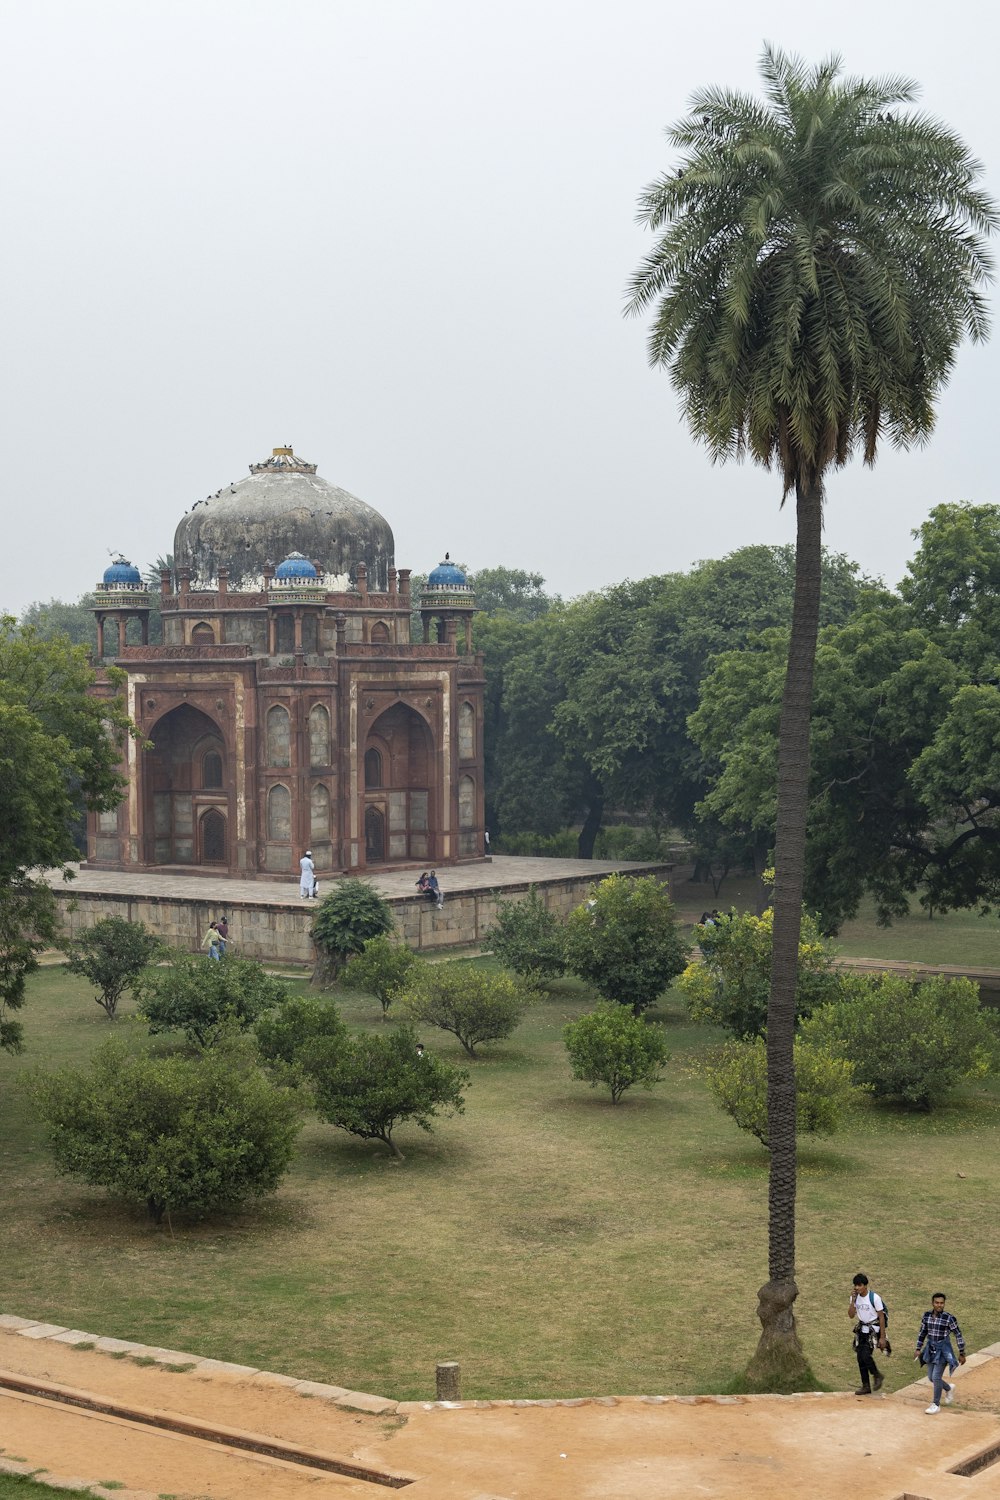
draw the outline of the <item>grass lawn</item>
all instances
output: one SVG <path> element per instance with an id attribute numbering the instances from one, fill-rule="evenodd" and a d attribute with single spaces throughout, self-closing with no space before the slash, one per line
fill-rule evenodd
<path id="1" fill-rule="evenodd" d="M 29 1478 L 0 1474 L 0 1500 L 66 1500 L 66 1489 L 56 1489 L 48 1485 Z M 0 1450 L 0 1456 L 4 1456 L 2 1448 Z"/>
<path id="2" fill-rule="evenodd" d="M 459 1359 L 466 1397 L 569 1396 L 592 1393 L 695 1392 L 722 1388 L 744 1364 L 756 1343 L 755 1291 L 766 1272 L 766 1156 L 713 1106 L 697 1073 L 697 1060 L 719 1035 L 691 1025 L 673 993 L 653 1020 L 665 1028 L 672 1055 L 665 1080 L 652 1094 L 634 1091 L 615 1109 L 605 1095 L 571 1080 L 561 1041 L 562 1026 L 592 1005 L 592 994 L 571 980 L 542 1001 L 508 1043 L 484 1047 L 482 1061 L 466 1064 L 458 1044 L 441 1032 L 424 1031 L 426 1044 L 472 1072 L 465 1116 L 442 1122 L 432 1136 L 406 1126 L 398 1134 L 406 1163 L 310 1118 L 292 1171 L 276 1197 L 242 1215 L 161 1231 L 102 1192 L 55 1177 L 18 1079 L 32 1066 L 82 1060 L 111 1029 L 84 982 L 55 967 L 34 976 L 23 1015 L 28 1050 L 18 1059 L 0 1055 L 3 1311 L 408 1399 L 431 1397 L 437 1359 Z M 975 1087 L 928 1118 L 867 1107 L 848 1132 L 827 1142 L 802 1142 L 798 1255 L 801 1333 L 818 1378 L 834 1389 L 853 1387 L 856 1375 L 846 1311 L 852 1275 L 862 1268 L 890 1304 L 896 1356 L 887 1364 L 891 1386 L 913 1379 L 909 1348 L 931 1290 L 942 1284 L 973 1348 L 998 1339 L 997 1302 L 1000 1089 Z M 378 1003 L 345 994 L 342 1009 L 352 1025 L 378 1027 Z M 116 1026 L 142 1044 L 145 1029 L 128 1020 L 128 1001 Z"/>

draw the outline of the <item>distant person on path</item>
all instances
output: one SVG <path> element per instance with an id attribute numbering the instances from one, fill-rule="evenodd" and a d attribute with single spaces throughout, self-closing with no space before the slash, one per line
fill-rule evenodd
<path id="1" fill-rule="evenodd" d="M 444 894 L 441 890 L 436 876 L 436 872 L 433 869 L 428 876 L 426 892 L 429 898 L 434 900 L 438 909 L 443 907 Z"/>
<path id="2" fill-rule="evenodd" d="M 315 877 L 315 868 L 310 850 L 307 850 L 300 860 L 300 895 L 302 899 L 310 899 L 314 894 L 314 889 L 317 883 Z"/>
<path id="3" fill-rule="evenodd" d="M 227 918 L 224 914 L 216 923 L 216 930 L 221 942 L 221 949 L 223 956 L 227 949 L 229 933 L 229 926 Z"/>
<path id="4" fill-rule="evenodd" d="M 926 1410 L 926 1414 L 937 1414 L 942 1403 L 952 1404 L 954 1387 L 944 1379 L 946 1365 L 949 1373 L 966 1362 L 964 1337 L 954 1315 L 945 1311 L 946 1294 L 936 1291 L 932 1296 L 932 1308 L 923 1314 L 917 1339 L 914 1358 L 928 1367 L 928 1378 L 933 1386 L 933 1400 Z M 954 1333 L 959 1350 L 957 1358 L 950 1339 Z"/>
<path id="5" fill-rule="evenodd" d="M 223 941 L 219 934 L 216 922 L 211 922 L 202 944 L 207 950 L 209 958 L 217 961 L 221 960 L 224 949 Z"/>
<path id="6" fill-rule="evenodd" d="M 885 1379 L 874 1362 L 874 1346 L 876 1342 L 880 1352 L 887 1349 L 886 1318 L 883 1300 L 870 1289 L 867 1276 L 861 1273 L 854 1277 L 848 1312 L 849 1317 L 856 1322 L 854 1333 L 854 1343 L 859 1369 L 861 1383 L 855 1395 L 872 1394 L 872 1381 L 876 1392 L 880 1389 Z"/>

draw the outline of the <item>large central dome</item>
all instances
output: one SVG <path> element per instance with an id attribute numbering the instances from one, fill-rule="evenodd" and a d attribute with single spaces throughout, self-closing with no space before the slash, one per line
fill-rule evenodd
<path id="1" fill-rule="evenodd" d="M 304 462 L 289 448 L 275 448 L 270 459 L 251 465 L 249 476 L 198 502 L 181 520 L 174 535 L 174 567 L 190 569 L 192 590 L 215 590 L 220 567 L 228 569 L 229 586 L 237 592 L 262 589 L 265 566 L 273 566 L 295 552 L 316 563 L 331 589 L 347 589 L 354 580 L 358 562 L 366 564 L 369 588 L 382 593 L 388 589 L 388 570 L 394 563 L 394 537 L 386 520 L 365 502 L 316 475 L 316 465 Z"/>

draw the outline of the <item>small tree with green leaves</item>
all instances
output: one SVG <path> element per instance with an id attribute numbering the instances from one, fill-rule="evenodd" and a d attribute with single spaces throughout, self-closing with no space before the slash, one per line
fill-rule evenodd
<path id="1" fill-rule="evenodd" d="M 163 953 L 163 944 L 140 922 L 131 922 L 115 916 L 103 919 L 84 931 L 68 948 L 68 969 L 88 979 L 97 991 L 95 1002 L 103 1008 L 111 1021 L 115 1019 L 118 1004 L 125 991 L 131 987 L 146 968 Z"/>
<path id="2" fill-rule="evenodd" d="M 485 949 L 493 953 L 503 966 L 528 979 L 541 981 L 561 975 L 566 967 L 562 928 L 554 913 L 546 908 L 536 888 L 531 886 L 526 897 L 520 900 L 498 901 L 495 926 L 486 933 L 483 943 Z"/>
<path id="3" fill-rule="evenodd" d="M 262 1015 L 255 1027 L 260 1055 L 280 1077 L 290 1073 L 300 1082 L 304 1071 L 303 1058 L 314 1043 L 321 1041 L 332 1046 L 343 1043 L 349 1033 L 334 1003 L 328 998 L 309 995 L 290 995 L 278 1006 Z"/>
<path id="4" fill-rule="evenodd" d="M 769 908 L 760 916 L 732 913 L 713 924 L 695 928 L 702 956 L 685 969 L 679 985 L 694 1021 L 723 1027 L 738 1038 L 763 1035 L 767 1022 L 772 954 L 773 911 Z M 799 943 L 799 968 L 796 989 L 796 1012 L 798 1020 L 840 993 L 840 980 L 834 968 L 834 950 L 820 932 L 814 919 L 803 911 Z"/>
<path id="5" fill-rule="evenodd" d="M 393 931 L 392 909 L 368 881 L 353 877 L 341 881 L 321 902 L 313 921 L 312 935 L 317 951 L 317 960 L 311 983 L 320 988 L 329 988 L 335 983 L 341 971 L 351 956 L 359 954 L 370 939 Z"/>
<path id="6" fill-rule="evenodd" d="M 344 970 L 341 982 L 346 988 L 374 995 L 381 1005 L 383 1022 L 387 1020 L 390 1007 L 397 996 L 405 990 L 421 960 L 404 944 L 385 935 L 366 940 L 361 952 L 350 957 Z"/>
<path id="7" fill-rule="evenodd" d="M 46 947 L 58 941 L 59 919 L 54 893 L 44 881 L 30 879 L 18 873 L 8 877 L 0 873 L 0 1049 L 15 1054 L 23 1050 L 23 1024 L 11 1015 L 20 1011 L 25 999 L 27 977 L 39 968 L 38 956 Z"/>
<path id="8" fill-rule="evenodd" d="M 688 947 L 677 925 L 674 907 L 666 887 L 654 877 L 633 878 L 612 874 L 594 887 L 590 900 L 570 914 L 565 929 L 566 963 L 571 970 L 593 985 L 604 998 L 630 1006 L 637 1017 L 650 1006 L 685 967 Z"/>
<path id="9" fill-rule="evenodd" d="M 400 998 L 401 1007 L 412 1020 L 438 1027 L 455 1035 L 468 1055 L 475 1059 L 477 1045 L 508 1037 L 520 1022 L 534 996 L 520 980 L 505 972 L 491 972 L 470 962 L 423 965 L 415 981 Z"/>
<path id="10" fill-rule="evenodd" d="M 608 1002 L 566 1026 L 563 1035 L 574 1077 L 589 1082 L 592 1086 L 605 1085 L 610 1089 L 612 1104 L 617 1105 L 624 1091 L 637 1084 L 648 1090 L 661 1080 L 663 1067 L 669 1056 L 661 1031 L 620 1004 Z"/>
<path id="11" fill-rule="evenodd" d="M 964 1081 L 985 1077 L 1000 1067 L 1000 1038 L 996 1016 L 981 1009 L 977 987 L 970 979 L 938 977 L 919 983 L 902 976 L 885 973 L 843 976 L 841 998 L 824 1007 L 800 1028 L 803 1037 L 851 1061 L 856 1079 L 878 1099 L 895 1100 L 912 1109 L 930 1110 Z"/>
<path id="12" fill-rule="evenodd" d="M 200 1218 L 213 1211 L 230 1209 L 274 1191 L 290 1164 L 301 1121 L 296 1095 L 271 1083 L 240 1049 L 223 1048 L 191 1058 L 130 1055 L 122 1042 L 112 1037 L 98 1050 L 88 1071 L 68 1069 L 34 1078 L 30 1090 L 45 1125 L 58 1172 L 107 1189 L 117 1196 L 143 1204 L 155 1222 L 176 1211 Z"/>
<path id="13" fill-rule="evenodd" d="M 263 1014 L 284 1002 L 288 991 L 282 981 L 266 973 L 262 965 L 255 960 L 226 958 L 225 962 L 215 962 L 190 955 L 176 954 L 168 967 L 147 970 L 135 985 L 138 1008 L 153 1034 L 175 1030 L 182 1031 L 190 1042 L 201 1048 L 211 1046 L 228 1027 L 244 1031 L 252 1029 Z"/>
<path id="14" fill-rule="evenodd" d="M 355 1035 L 342 1040 L 325 1038 L 309 1043 L 301 1057 L 312 1084 L 317 1112 L 322 1119 L 365 1140 L 379 1140 L 387 1146 L 396 1162 L 404 1159 L 392 1133 L 399 1124 L 409 1120 L 428 1132 L 437 1116 L 464 1112 L 463 1088 L 468 1083 L 468 1074 L 426 1052 L 418 1053 L 416 1035 L 410 1027 L 402 1026 L 389 1033 Z"/>
<path id="15" fill-rule="evenodd" d="M 755 1136 L 764 1146 L 768 1147 L 767 1104 L 766 1043 L 761 1036 L 728 1042 L 704 1067 L 709 1087 L 719 1106 L 729 1114 L 740 1128 Z M 854 1068 L 851 1063 L 821 1046 L 810 1044 L 797 1037 L 794 1046 L 796 1078 L 798 1132 L 806 1134 L 831 1135 L 839 1129 L 847 1112 L 857 1101 L 861 1091 L 853 1085 Z"/>

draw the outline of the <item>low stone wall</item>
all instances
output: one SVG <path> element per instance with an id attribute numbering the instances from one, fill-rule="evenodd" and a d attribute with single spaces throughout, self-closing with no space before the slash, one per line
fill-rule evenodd
<path id="1" fill-rule="evenodd" d="M 57 888 L 55 892 L 62 910 L 64 932 L 72 937 L 106 917 L 115 916 L 143 923 L 168 946 L 189 951 L 198 951 L 210 923 L 224 911 L 228 916 L 233 953 L 272 964 L 311 967 L 315 958 L 310 932 L 315 908 L 304 904 L 242 900 L 222 903 L 199 893 L 194 881 L 190 895 L 165 897 L 130 891 L 124 876 L 121 890 L 112 892 Z M 387 897 L 398 934 L 415 951 L 479 944 L 495 921 L 498 901 L 523 898 L 529 890 L 529 882 L 497 886 L 489 884 L 448 894 L 441 909 L 416 897 Z M 593 874 L 533 881 L 547 908 L 562 918 L 587 898 Z M 648 865 L 635 873 L 654 874 L 666 882 L 671 866 Z"/>

